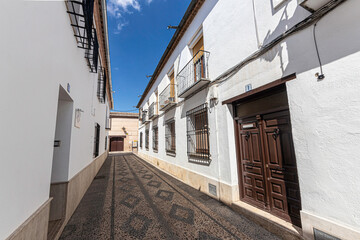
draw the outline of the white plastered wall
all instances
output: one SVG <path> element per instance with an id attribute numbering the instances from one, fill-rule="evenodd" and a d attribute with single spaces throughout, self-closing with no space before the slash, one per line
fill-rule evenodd
<path id="1" fill-rule="evenodd" d="M 218 87 L 220 102 L 245 92 L 245 85 L 252 84 L 253 89 L 296 72 L 298 78 L 287 83 L 287 87 L 300 184 L 302 203 L 302 210 L 359 231 L 360 226 L 358 201 L 360 191 L 356 184 L 360 180 L 356 172 L 360 167 L 357 157 L 359 153 L 358 147 L 360 132 L 358 121 L 360 113 L 359 108 L 359 45 L 357 41 L 360 36 L 358 8 L 360 3 L 356 1 L 348 1 L 320 20 L 317 26 L 317 35 L 320 53 L 324 66 L 325 80 L 318 82 L 314 76 L 319 70 L 319 64 L 315 50 L 312 26 L 289 37 L 255 61 L 247 65 Z M 192 56 L 187 45 L 198 29 L 202 26 L 203 30 L 205 50 L 210 51 L 209 66 L 210 77 L 212 80 L 256 51 L 259 46 L 269 43 L 282 33 L 311 14 L 298 5 L 296 0 L 285 1 L 278 8 L 273 8 L 272 1 L 232 1 L 206 2 L 187 31 L 157 79 L 150 93 L 159 85 L 159 93 L 169 82 L 164 76 L 174 63 L 176 74 Z M 235 186 L 238 182 L 233 123 L 230 106 L 217 105 L 216 124 L 214 115 L 209 115 L 211 137 L 210 140 L 212 155 L 217 156 L 213 146 L 216 141 L 227 147 L 221 147 L 218 155 L 220 159 L 220 171 L 216 170 L 217 160 L 215 156 L 209 167 L 198 166 L 187 161 L 186 150 L 186 122 L 182 117 L 185 109 L 202 104 L 206 100 L 204 90 L 158 119 L 158 125 L 162 125 L 165 118 L 176 116 L 176 130 L 177 152 L 176 158 L 165 155 L 164 128 L 159 127 L 159 153 L 152 153 L 151 134 L 150 130 L 150 148 L 148 152 L 143 149 L 139 151 L 157 157 L 203 175 L 211 177 Z M 218 127 L 218 138 L 213 140 L 215 123 Z"/>
<path id="2" fill-rule="evenodd" d="M 74 119 L 72 119 L 72 136 L 71 140 L 69 173 L 66 181 L 92 162 L 94 125 L 96 121 L 101 125 L 100 154 L 104 153 L 105 129 L 105 104 L 99 104 L 96 95 L 96 88 L 97 74 L 90 73 L 84 58 L 84 50 L 78 48 L 73 33 L 65 5 L 63 1 L 31 1 L 13 0 L 2 2 L 2 7 L 0 11 L 0 24 L 3 34 L 0 40 L 0 60 L 2 76 L 0 93 L 0 131 L 3 136 L 0 140 L 0 145 L 2 151 L 0 173 L 0 211 L 2 216 L 0 220 L 0 239 L 5 239 L 45 202 L 49 197 L 58 96 L 60 84 L 65 90 L 70 83 L 70 95 L 74 102 L 74 110 L 78 108 L 83 110 L 80 129 L 74 127 Z M 95 108 L 95 117 L 91 113 L 91 109 Z"/>

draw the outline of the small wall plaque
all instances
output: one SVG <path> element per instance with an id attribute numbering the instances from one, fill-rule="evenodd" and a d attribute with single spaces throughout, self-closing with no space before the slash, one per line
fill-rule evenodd
<path id="1" fill-rule="evenodd" d="M 245 92 L 251 91 L 252 89 L 252 84 L 249 84 L 245 86 Z"/>

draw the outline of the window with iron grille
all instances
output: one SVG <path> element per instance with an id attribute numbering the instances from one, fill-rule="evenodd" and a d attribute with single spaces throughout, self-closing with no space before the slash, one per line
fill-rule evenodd
<path id="1" fill-rule="evenodd" d="M 154 151 L 158 151 L 158 128 L 159 127 L 155 126 L 153 128 L 152 141 L 153 139 L 153 149 Z"/>
<path id="2" fill-rule="evenodd" d="M 165 141 L 166 147 L 165 145 L 166 151 L 167 153 L 174 154 L 176 153 L 176 144 L 175 125 L 175 120 L 173 119 L 166 121 L 165 132 Z"/>
<path id="3" fill-rule="evenodd" d="M 97 72 L 98 68 L 99 44 L 97 38 L 96 30 L 93 26 L 94 6 L 94 0 L 81 0 L 83 1 L 75 0 L 67 0 L 66 3 L 67 11 L 70 15 L 71 26 L 73 27 L 74 35 L 76 38 L 78 47 L 84 49 L 85 49 L 85 57 L 87 61 L 90 68 L 90 72 Z"/>
<path id="4" fill-rule="evenodd" d="M 99 70 L 98 77 L 97 92 L 97 96 L 100 102 L 101 103 L 105 103 L 106 95 L 106 81 L 107 81 L 106 77 L 106 72 L 104 68 L 100 67 Z"/>
<path id="5" fill-rule="evenodd" d="M 142 148 L 143 144 L 143 134 L 144 133 L 140 132 L 140 148 Z"/>
<path id="6" fill-rule="evenodd" d="M 209 138 L 209 129 L 208 125 L 207 104 L 203 104 L 191 110 L 186 113 L 187 123 L 187 152 L 189 157 L 195 161 L 208 160 L 210 159 Z"/>
<path id="7" fill-rule="evenodd" d="M 94 158 L 98 156 L 99 154 L 99 150 L 100 134 L 100 125 L 96 123 L 95 125 L 94 140 L 93 156 Z"/>
<path id="8" fill-rule="evenodd" d="M 145 130 L 145 146 L 146 150 L 149 150 L 149 130 L 147 130 L 149 129 Z"/>

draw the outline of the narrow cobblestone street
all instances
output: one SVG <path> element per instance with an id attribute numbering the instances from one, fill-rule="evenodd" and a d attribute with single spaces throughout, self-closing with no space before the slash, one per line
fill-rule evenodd
<path id="1" fill-rule="evenodd" d="M 105 162 L 64 230 L 60 239 L 64 240 L 75 239 L 198 239 L 279 239 L 266 230 L 234 212 L 229 208 L 221 203 L 167 175 L 147 163 L 133 154 L 126 154 L 122 155 L 110 155 Z"/>

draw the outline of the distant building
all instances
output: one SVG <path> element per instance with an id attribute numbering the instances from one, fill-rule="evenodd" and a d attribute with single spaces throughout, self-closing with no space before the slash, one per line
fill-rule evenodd
<path id="1" fill-rule="evenodd" d="M 28 239 L 35 240 L 57 239 L 78 205 L 108 154 L 108 142 L 109 114 L 113 106 L 106 9 L 106 0 L 60 1 L 34 1 L 12 0 L 1 2 L 0 24 L 2 31 L 0 42 L 1 81 L 0 108 L 1 155 L 0 180 L 0 239 Z"/>
<path id="2" fill-rule="evenodd" d="M 360 67 L 360 30 L 359 17 L 360 1 L 328 0 L 253 0 L 249 1 L 229 0 L 192 0 L 151 78 L 138 104 L 141 120 L 139 128 L 139 155 L 188 184 L 248 214 L 253 219 L 261 219 L 271 232 L 278 226 L 286 226 L 279 232 L 300 235 L 308 239 L 323 239 L 327 234 L 340 239 L 360 239 L 359 171 L 360 115 Z"/>
<path id="3" fill-rule="evenodd" d="M 110 112 L 110 119 L 111 125 L 109 133 L 109 146 L 110 152 L 122 151 L 126 152 L 130 152 L 134 150 L 137 151 L 138 141 L 138 129 L 139 119 L 138 121 L 139 113 L 114 112 Z"/>

